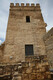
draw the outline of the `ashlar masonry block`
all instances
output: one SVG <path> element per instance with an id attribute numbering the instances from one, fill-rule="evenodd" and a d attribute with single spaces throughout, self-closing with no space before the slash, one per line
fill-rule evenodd
<path id="1" fill-rule="evenodd" d="M 4 54 L 3 61 L 8 62 L 14 62 L 21 61 L 25 60 L 26 53 L 25 49 L 26 51 L 25 45 L 32 45 L 33 47 L 33 55 L 40 54 L 42 55 L 45 54 L 45 47 L 43 39 L 43 37 L 46 32 L 46 24 L 43 19 L 42 12 L 41 14 L 41 9 L 39 4 L 36 4 L 36 7 L 35 4 L 32 3 L 30 7 L 29 3 L 25 3 L 27 4 L 25 6 L 24 3 L 23 4 L 22 2 L 20 7 L 19 3 L 15 3 L 17 4 L 15 6 L 14 3 L 11 3 L 10 6 L 9 16 L 7 28 L 6 38 L 4 50 Z M 31 53 L 29 49 L 29 51 L 29 55 L 32 55 L 30 53 Z"/>

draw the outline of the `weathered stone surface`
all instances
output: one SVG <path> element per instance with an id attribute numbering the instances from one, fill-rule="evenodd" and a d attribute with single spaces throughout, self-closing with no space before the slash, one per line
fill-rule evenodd
<path id="1" fill-rule="evenodd" d="M 50 67 L 50 69 L 53 69 L 53 28 L 48 32 L 47 31 L 46 35 L 44 35 L 44 40 L 46 48 L 46 53 L 49 61 Z"/>
<path id="2" fill-rule="evenodd" d="M 44 40 L 46 40 L 50 38 L 52 35 L 53 37 L 53 28 L 52 26 L 51 30 L 47 31 L 49 32 L 45 34 L 47 35 L 44 36 Z"/>
<path id="3" fill-rule="evenodd" d="M 0 54 L 2 57 L 1 56 L 1 61 L 2 63 L 0 65 L 0 79 L 3 80 L 10 80 L 8 79 L 15 80 L 47 80 L 45 79 L 49 80 L 50 79 L 49 64 L 48 66 L 47 56 L 45 54 L 45 45 L 43 39 L 43 37 L 46 32 L 46 23 L 44 22 L 40 7 L 39 3 L 38 5 L 37 3 L 36 6 L 33 4 L 32 3 L 30 7 L 29 3 L 26 4 L 26 7 L 22 2 L 21 7 L 17 2 L 15 6 L 14 3 L 11 3 L 10 5 L 10 9 L 8 22 L 7 31 L 5 43 L 5 47 L 4 44 L 2 47 L 1 45 Z M 33 55 L 26 56 L 25 53 L 25 45 L 33 45 L 33 49 L 34 55 L 32 56 Z M 30 22 L 26 22 L 26 16 L 29 16 L 30 18 Z"/>
<path id="4" fill-rule="evenodd" d="M 0 62 L 2 61 L 2 57 L 1 59 L 2 55 L 2 50 L 0 48 Z"/>
<path id="5" fill-rule="evenodd" d="M 45 41 L 46 44 L 44 45 L 48 46 L 48 43 L 50 46 L 53 42 L 53 36 L 52 36 L 48 38 L 49 39 Z"/>
<path id="6" fill-rule="evenodd" d="M 30 62 L 27 62 L 25 61 L 25 62 L 21 62 L 19 63 L 18 61 L 17 63 L 13 63 L 13 64 L 11 63 L 11 64 L 0 64 L 0 78 L 2 74 L 3 77 L 2 76 L 3 80 L 5 79 L 11 78 L 12 77 L 12 79 L 11 80 L 50 80 L 51 79 L 51 76 L 49 71 L 49 65 L 47 61 L 46 62 L 42 62 L 44 58 L 46 60 L 46 56 L 45 55 L 39 55 L 38 57 L 37 56 L 33 56 L 33 57 L 31 56 L 28 57 L 29 60 L 29 57 L 31 58 Z M 38 60 L 42 60 L 38 62 Z M 32 61 L 33 58 L 34 62 Z M 35 62 L 35 60 L 37 61 Z M 36 59 L 37 59 L 37 60 Z"/>
<path id="7" fill-rule="evenodd" d="M 45 53 L 45 47 L 43 39 L 43 37 L 46 32 L 46 24 L 43 19 L 40 7 L 40 6 L 38 3 L 36 6 L 33 4 L 32 3 L 30 7 L 29 3 L 26 4 L 26 7 L 22 2 L 21 7 L 17 2 L 15 6 L 12 2 L 10 5 L 9 19 L 8 20 L 7 31 L 6 35 L 5 46 L 3 52 L 3 62 L 7 62 L 5 63 L 9 62 L 10 64 L 10 62 L 25 61 L 25 45 L 31 45 L 32 44 L 33 45 L 33 49 L 34 55 L 39 54 L 44 55 Z M 30 22 L 26 22 L 26 16 L 30 16 Z"/>
<path id="8" fill-rule="evenodd" d="M 2 43 L 0 46 L 0 63 L 2 63 L 3 59 L 3 55 L 4 51 L 5 43 Z"/>

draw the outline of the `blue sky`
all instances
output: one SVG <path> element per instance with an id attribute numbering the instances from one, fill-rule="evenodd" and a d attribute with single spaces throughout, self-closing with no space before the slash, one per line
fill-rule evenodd
<path id="1" fill-rule="evenodd" d="M 51 29 L 52 26 L 53 28 L 53 0 L 0 0 L 0 39 L 3 38 L 1 39 L 5 39 L 7 26 L 8 19 L 9 11 L 9 7 L 11 2 L 16 3 L 36 3 L 34 4 L 39 3 L 40 3 L 41 9 L 42 9 L 42 13 L 44 18 L 44 20 L 47 24 L 47 29 L 46 27 L 47 30 Z M 1 42 L 1 41 L 0 40 L 0 42 Z"/>

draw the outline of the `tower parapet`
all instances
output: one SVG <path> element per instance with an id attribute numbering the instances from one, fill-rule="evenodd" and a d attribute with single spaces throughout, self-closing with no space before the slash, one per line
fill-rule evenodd
<path id="1" fill-rule="evenodd" d="M 21 10 L 32 10 L 37 11 L 41 11 L 40 6 L 37 2 L 36 6 L 34 3 L 31 3 L 31 7 L 29 3 L 26 3 L 26 5 L 23 3 L 22 2 L 20 6 L 19 3 L 16 3 L 14 6 L 14 3 L 11 3 L 10 6 L 10 10 L 18 9 Z"/>

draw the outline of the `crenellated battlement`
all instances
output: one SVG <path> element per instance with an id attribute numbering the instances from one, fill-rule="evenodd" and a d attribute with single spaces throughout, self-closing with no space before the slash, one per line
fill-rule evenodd
<path id="1" fill-rule="evenodd" d="M 10 4 L 10 9 L 18 9 L 19 8 L 20 9 L 24 7 L 24 11 L 26 7 L 27 8 L 26 11 L 29 7 L 29 10 L 33 9 L 31 10 L 36 10 L 41 11 L 40 6 L 41 5 L 37 3 L 36 5 L 33 3 L 31 3 L 31 5 L 28 3 L 26 3 L 26 5 L 23 3 L 21 3 L 21 5 L 18 3 L 15 4 L 13 3 Z"/>
<path id="2" fill-rule="evenodd" d="M 40 4 L 38 2 L 36 5 L 33 3 L 31 3 L 31 5 L 28 3 L 26 3 L 26 5 L 23 3 L 21 3 L 21 5 L 19 3 L 13 4 L 15 3 L 10 3 L 10 7 L 14 6 L 40 6 Z"/>

